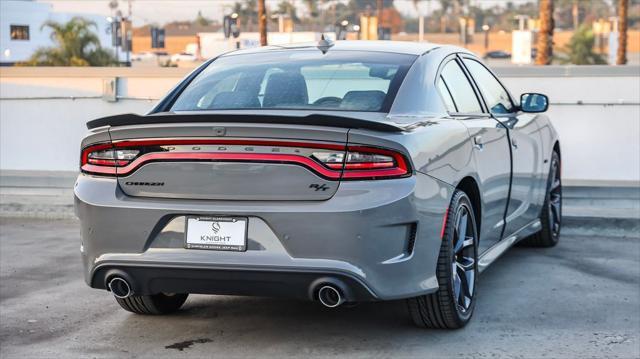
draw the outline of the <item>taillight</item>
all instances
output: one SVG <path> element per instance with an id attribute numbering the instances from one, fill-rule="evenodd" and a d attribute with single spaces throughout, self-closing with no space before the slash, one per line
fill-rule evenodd
<path id="1" fill-rule="evenodd" d="M 410 175 L 410 170 L 407 161 L 403 155 L 397 152 L 385 149 L 362 146 L 349 146 L 346 153 L 342 152 L 314 152 L 312 155 L 326 166 L 332 169 L 338 170 L 342 169 L 342 179 L 354 179 L 352 180 L 392 178 L 404 177 Z"/>
<path id="2" fill-rule="evenodd" d="M 116 174 L 116 167 L 122 167 L 128 165 L 131 161 L 137 157 L 140 152 L 139 150 L 131 149 L 118 149 L 114 148 L 109 144 L 99 144 L 85 148 L 82 152 L 81 163 L 81 168 L 83 172 L 99 174 L 114 175 Z"/>
<path id="3" fill-rule="evenodd" d="M 398 178 L 410 176 L 411 170 L 409 162 L 403 154 L 392 150 L 366 146 L 347 146 L 331 143 L 225 139 L 146 139 L 142 140 L 130 140 L 92 145 L 82 150 L 81 170 L 86 173 L 104 175 L 129 175 L 146 163 L 162 161 L 203 161 L 226 162 L 264 162 L 289 163 L 302 166 L 329 180 L 368 180 Z"/>

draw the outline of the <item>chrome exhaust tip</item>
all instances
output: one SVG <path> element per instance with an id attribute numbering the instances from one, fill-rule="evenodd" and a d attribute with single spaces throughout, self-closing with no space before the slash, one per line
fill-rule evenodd
<path id="1" fill-rule="evenodd" d="M 345 302 L 345 300 L 339 289 L 331 285 L 324 285 L 319 289 L 318 294 L 318 301 L 326 307 L 330 308 L 334 308 L 339 306 Z"/>
<path id="2" fill-rule="evenodd" d="M 124 299 L 132 295 L 132 292 L 130 284 L 124 278 L 120 277 L 114 277 L 108 282 L 108 286 L 110 290 L 116 298 Z"/>

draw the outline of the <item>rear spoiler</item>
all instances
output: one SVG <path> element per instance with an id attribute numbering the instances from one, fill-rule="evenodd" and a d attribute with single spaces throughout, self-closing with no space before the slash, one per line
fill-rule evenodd
<path id="1" fill-rule="evenodd" d="M 114 127 L 132 125 L 156 124 L 171 123 L 193 123 L 212 122 L 245 123 L 288 124 L 297 125 L 310 125 L 336 127 L 358 129 L 367 129 L 385 132 L 401 132 L 405 130 L 398 126 L 388 123 L 332 115 L 318 114 L 313 114 L 305 116 L 279 115 L 235 114 L 189 114 L 159 113 L 150 115 L 124 114 L 100 118 L 87 122 L 87 128 L 92 129 L 105 126 L 110 126 Z"/>

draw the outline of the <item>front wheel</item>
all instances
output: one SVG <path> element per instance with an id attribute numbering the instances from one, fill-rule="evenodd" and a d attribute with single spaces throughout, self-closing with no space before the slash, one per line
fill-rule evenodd
<path id="1" fill-rule="evenodd" d="M 549 175 L 547 183 L 547 189 L 540 219 L 541 226 L 541 230 L 533 235 L 522 240 L 521 245 L 535 247 L 553 247 L 558 243 L 559 239 L 562 221 L 562 189 L 560 171 L 560 157 L 558 153 L 554 151 L 552 155 Z"/>
<path id="2" fill-rule="evenodd" d="M 478 274 L 477 257 L 478 236 L 473 207 L 469 198 L 463 191 L 456 190 L 453 195 L 451 204 L 448 210 L 446 224 L 439 255 L 436 273 L 440 289 L 435 293 L 411 298 L 407 300 L 409 312 L 415 324 L 420 327 L 440 329 L 455 329 L 463 327 L 471 319 L 475 306 L 475 297 Z"/>

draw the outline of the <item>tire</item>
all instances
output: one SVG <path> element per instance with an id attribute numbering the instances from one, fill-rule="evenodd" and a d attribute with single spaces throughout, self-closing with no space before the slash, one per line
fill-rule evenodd
<path id="1" fill-rule="evenodd" d="M 547 189 L 540 219 L 542 229 L 540 231 L 524 239 L 520 243 L 521 245 L 531 247 L 553 247 L 558 243 L 560 234 L 562 219 L 562 189 L 560 173 L 560 156 L 555 150 L 552 155 L 550 170 L 547 182 Z"/>
<path id="2" fill-rule="evenodd" d="M 126 298 L 115 298 L 119 305 L 124 309 L 135 314 L 150 315 L 156 315 L 167 314 L 175 312 L 183 305 L 189 294 L 176 294 L 168 295 L 160 293 L 154 295 L 130 296 Z"/>
<path id="3" fill-rule="evenodd" d="M 416 325 L 423 328 L 444 329 L 455 329 L 464 327 L 471 319 L 475 306 L 475 298 L 478 274 L 477 257 L 478 235 L 474 212 L 469 198 L 463 191 L 455 190 L 447 214 L 446 223 L 438 260 L 436 272 L 439 288 L 437 292 L 408 299 L 407 303 L 410 316 Z M 458 234 L 464 232 L 463 237 Z"/>

